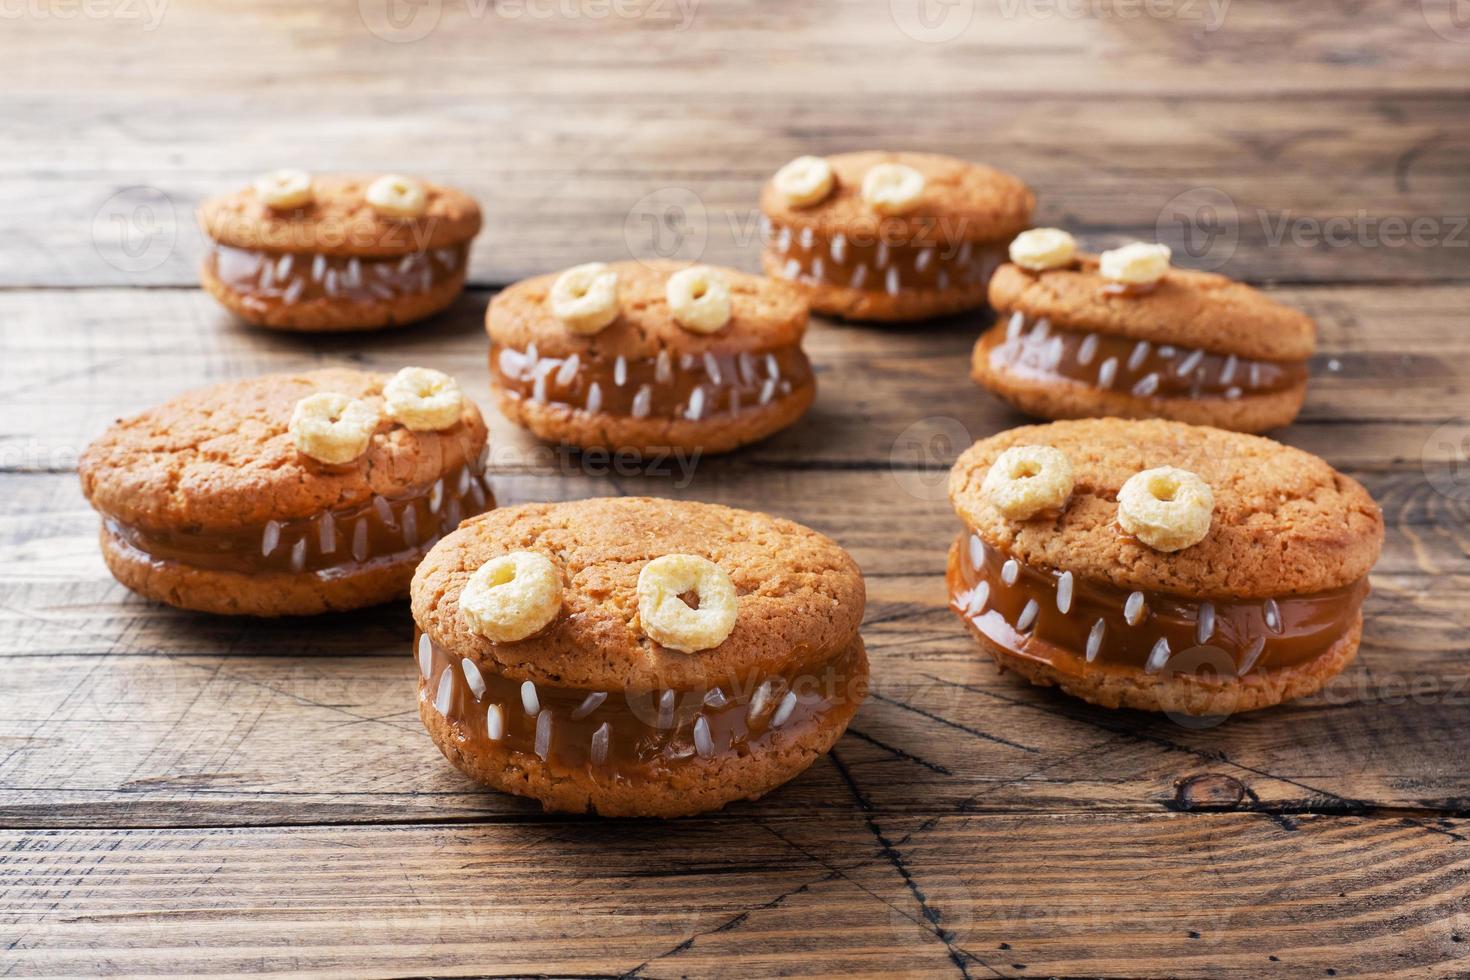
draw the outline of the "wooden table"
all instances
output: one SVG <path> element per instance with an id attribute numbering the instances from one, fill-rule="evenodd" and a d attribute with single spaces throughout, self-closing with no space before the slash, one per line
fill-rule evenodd
<path id="1" fill-rule="evenodd" d="M 1470 557 L 1470 423 L 1470 167 L 1470 31 L 1435 1 L 1349 4 L 1007 0 L 916 9 L 914 1 L 777 3 L 653 0 L 426 0 L 387 19 L 383 0 L 342 5 L 178 0 L 158 10 L 127 0 L 77 5 L 7 5 L 0 41 L 7 81 L 0 207 L 0 653 L 0 975 L 161 973 L 715 975 L 850 973 L 986 976 L 1463 976 L 1470 972 Z M 546 449 L 496 418 L 493 487 L 505 503 L 643 492 L 758 507 L 831 533 L 866 571 L 875 691 L 831 756 L 767 800 L 672 824 L 548 816 L 522 800 L 481 790 L 444 763 L 417 722 L 406 607 L 301 621 L 247 622 L 184 614 L 140 601 L 107 576 L 73 469 L 77 453 L 112 420 L 198 384 L 329 363 L 445 368 L 487 399 L 481 312 L 494 289 L 519 277 L 596 257 L 669 253 L 756 268 L 754 196 L 762 178 L 793 155 L 871 146 L 930 149 L 988 161 L 1025 176 L 1040 194 L 1039 221 L 1072 227 L 1093 246 L 1161 236 L 1187 265 L 1223 269 L 1316 316 L 1322 337 L 1304 415 L 1279 438 L 1325 457 L 1370 487 L 1389 521 L 1358 662 L 1317 697 L 1208 728 L 1093 707 L 996 673 L 945 607 L 942 560 L 957 525 L 942 492 L 944 471 L 966 442 L 1022 421 L 966 381 L 973 324 L 874 329 L 815 324 L 807 344 L 820 374 L 819 404 L 791 431 L 730 458 L 702 460 L 692 479 L 604 470 Z M 400 333 L 336 338 L 274 336 L 237 325 L 195 287 L 197 201 L 275 165 L 421 172 L 471 190 L 487 208 L 468 293 L 447 317 Z"/>

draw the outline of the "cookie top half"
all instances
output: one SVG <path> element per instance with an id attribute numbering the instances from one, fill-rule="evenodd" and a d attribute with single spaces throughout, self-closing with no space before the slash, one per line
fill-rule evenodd
<path id="1" fill-rule="evenodd" d="M 1017 311 L 1034 318 L 1046 317 L 1055 327 L 1080 331 L 1094 331 L 1153 343 L 1200 349 L 1259 360 L 1292 361 L 1308 359 L 1315 349 L 1316 325 L 1307 314 L 1276 302 L 1252 287 L 1213 273 L 1170 268 L 1151 291 L 1133 296 L 1108 291 L 1109 282 L 1100 275 L 1098 256 L 1081 254 L 1072 266 L 1035 272 L 1010 263 L 1000 266 L 989 283 L 989 301 L 1001 318 Z"/>
<path id="2" fill-rule="evenodd" d="M 717 505 L 648 498 L 610 498 L 501 508 L 466 522 L 432 549 L 417 570 L 411 589 L 414 621 L 439 646 L 499 674 L 566 687 L 619 691 L 663 687 L 686 688 L 769 674 L 827 661 L 855 641 L 866 601 L 863 581 L 856 562 L 832 540 L 792 521 Z M 682 553 L 708 559 L 729 575 L 738 597 L 733 630 L 718 646 L 689 654 L 650 641 L 639 628 L 637 586 L 641 571 L 653 558 Z M 472 574 L 489 560 L 520 551 L 538 552 L 552 561 L 562 578 L 562 610 L 542 632 L 516 642 L 495 643 L 472 631 L 460 614 L 459 598 Z"/>
<path id="3" fill-rule="evenodd" d="M 1382 514 L 1366 490 L 1319 458 L 1261 437 L 1162 420 L 1087 419 L 1016 428 L 980 441 L 960 456 L 950 476 L 949 495 L 961 519 L 989 544 L 1030 565 L 1064 571 L 1129 589 L 1155 590 L 1190 597 L 1262 598 L 1316 593 L 1346 586 L 1364 577 L 1378 557 L 1384 533 Z M 1201 542 L 1173 553 L 1158 552 L 1122 531 L 1117 521 L 1119 491 L 1132 475 L 1155 467 L 1175 467 L 1197 473 L 1213 491 L 1213 514 L 1208 532 Z M 1003 451 L 1014 446 L 1051 446 L 1068 456 L 1075 485 L 1061 512 L 1016 522 L 1000 514 L 981 488 L 992 464 Z"/>
<path id="4" fill-rule="evenodd" d="M 718 266 L 713 269 L 728 283 L 731 296 L 730 319 L 721 329 L 707 335 L 689 331 L 675 320 L 666 297 L 666 286 L 672 274 L 689 266 L 685 263 L 659 260 L 607 263 L 607 269 L 616 273 L 619 314 L 609 325 L 590 335 L 574 333 L 555 317 L 548 297 L 561 272 L 538 276 L 516 283 L 495 296 L 486 314 L 486 329 L 493 343 L 524 352 L 532 342 L 543 356 L 656 357 L 661 351 L 694 354 L 766 350 L 800 344 L 808 323 L 808 304 L 803 294 L 791 284 Z"/>
<path id="5" fill-rule="evenodd" d="M 269 375 L 197 389 L 115 424 L 87 448 L 78 466 L 84 493 L 96 509 L 127 524 L 156 532 L 229 530 L 318 515 L 324 510 L 345 508 L 430 485 L 440 477 L 477 461 L 486 444 L 487 430 L 476 405 L 465 397 L 458 423 L 440 431 L 414 431 L 389 419 L 381 410 L 388 375 L 347 369 L 325 369 L 302 373 Z M 329 466 L 299 452 L 288 429 L 297 402 L 320 391 L 361 398 L 379 408 L 380 420 L 363 453 L 350 463 Z"/>
<path id="6" fill-rule="evenodd" d="M 1028 227 L 1035 204 L 1034 193 L 1018 178 L 996 169 L 945 155 L 910 152 L 860 151 L 824 157 L 832 170 L 835 185 L 826 198 L 813 205 L 793 206 L 777 191 L 773 181 L 768 181 L 761 192 L 761 210 L 773 222 L 799 230 L 808 229 L 823 237 L 877 232 L 885 239 L 911 241 L 932 238 L 940 242 L 1007 240 Z M 864 199 L 861 190 L 864 176 L 878 164 L 901 164 L 920 172 L 925 184 L 917 203 L 906 214 L 879 216 Z"/>
<path id="7" fill-rule="evenodd" d="M 367 201 L 367 190 L 376 177 L 369 175 L 319 175 L 311 178 L 312 200 L 301 207 L 277 210 L 265 205 L 254 186 L 204 201 L 197 211 L 201 229 L 218 244 L 242 249 L 383 258 L 458 246 L 472 239 L 481 228 L 481 212 L 475 200 L 458 190 L 421 180 L 426 200 L 422 214 L 411 218 L 390 217 L 373 208 Z"/>

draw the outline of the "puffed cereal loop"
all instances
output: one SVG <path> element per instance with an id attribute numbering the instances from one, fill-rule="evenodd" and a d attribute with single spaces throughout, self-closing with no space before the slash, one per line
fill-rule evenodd
<path id="1" fill-rule="evenodd" d="M 461 591 L 459 602 L 460 616 L 470 629 L 489 640 L 499 643 L 515 642 L 531 636 L 542 630 L 558 616 L 562 605 L 563 587 L 560 573 L 551 560 L 538 552 L 518 551 L 492 559 L 476 570 Z"/>
<path id="2" fill-rule="evenodd" d="M 459 422 L 463 407 L 464 396 L 456 380 L 443 372 L 423 367 L 406 367 L 397 372 L 384 386 L 385 411 L 388 417 L 414 431 L 437 431 L 450 428 Z"/>
<path id="3" fill-rule="evenodd" d="M 394 218 L 414 218 L 423 214 L 427 205 L 427 194 L 422 183 L 412 178 L 400 175 L 392 174 L 380 177 L 372 182 L 367 189 L 365 195 L 368 204 L 381 214 Z"/>
<path id="4" fill-rule="evenodd" d="M 779 169 L 773 177 L 774 188 L 788 206 L 798 208 L 810 206 L 820 202 L 830 194 L 834 185 L 834 174 L 828 161 L 821 157 L 806 155 L 795 158 Z"/>
<path id="5" fill-rule="evenodd" d="M 352 462 L 364 453 L 380 421 L 379 411 L 372 402 L 333 392 L 318 392 L 300 400 L 294 408 L 288 427 L 298 451 L 321 462 L 336 465 Z"/>
<path id="6" fill-rule="evenodd" d="M 637 584 L 638 616 L 644 634 L 664 647 L 687 653 L 713 648 L 722 643 L 733 630 L 737 614 L 737 594 L 731 578 L 720 566 L 700 556 L 672 553 L 656 558 L 646 564 L 640 573 Z M 696 604 L 692 607 L 683 597 L 692 593 Z"/>
<path id="7" fill-rule="evenodd" d="M 903 214 L 913 209 L 918 203 L 925 187 L 925 179 L 920 172 L 904 164 L 884 163 L 873 166 L 864 176 L 861 187 L 861 193 L 864 200 L 875 212 L 887 215 Z"/>
<path id="8" fill-rule="evenodd" d="M 1049 446 L 1026 445 L 1012 447 L 1002 452 L 992 465 L 982 485 L 982 493 L 1002 515 L 1011 520 L 1025 520 L 1039 513 L 1060 510 L 1071 496 L 1074 484 L 1072 467 L 1067 456 L 1061 451 Z"/>
<path id="9" fill-rule="evenodd" d="M 312 202 L 314 196 L 311 175 L 303 170 L 286 168 L 272 171 L 261 175 L 253 183 L 256 195 L 268 208 L 279 210 L 288 210 L 302 207 Z"/>
<path id="10" fill-rule="evenodd" d="M 731 296 L 728 284 L 722 275 L 708 266 L 694 266 L 676 271 L 666 282 L 666 299 L 673 318 L 681 326 L 695 333 L 710 334 L 722 329 L 731 319 Z"/>
<path id="11" fill-rule="evenodd" d="M 1172 467 L 1161 467 L 1138 472 L 1125 482 L 1118 494 L 1118 522 L 1123 529 L 1153 549 L 1164 552 L 1175 552 L 1196 544 L 1206 536 L 1210 528 L 1213 508 L 1213 495 L 1210 487 L 1196 473 Z"/>
<path id="12" fill-rule="evenodd" d="M 1073 236 L 1064 230 L 1053 228 L 1034 228 L 1020 233 L 1009 245 L 1009 257 L 1013 263 L 1028 270 L 1039 271 L 1067 266 L 1073 262 L 1078 247 Z"/>
<path id="13" fill-rule="evenodd" d="M 574 333 L 585 335 L 595 334 L 609 325 L 618 317 L 620 310 L 617 287 L 618 281 L 617 273 L 599 261 L 572 267 L 561 273 L 554 282 L 548 295 L 548 302 L 554 315 L 566 328 Z"/>
<path id="14" fill-rule="evenodd" d="M 1100 275 L 1109 280 L 1126 285 L 1147 285 L 1157 282 L 1167 273 L 1170 266 L 1171 249 L 1166 245 L 1134 242 L 1113 250 L 1105 251 L 1100 255 L 1099 266 Z"/>

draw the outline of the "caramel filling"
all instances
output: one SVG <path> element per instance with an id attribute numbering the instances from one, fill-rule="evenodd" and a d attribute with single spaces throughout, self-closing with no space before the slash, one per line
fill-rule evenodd
<path id="1" fill-rule="evenodd" d="M 281 521 L 227 531 L 182 529 L 163 532 L 140 529 L 105 516 L 104 525 L 115 540 L 152 561 L 172 562 L 208 570 L 257 574 L 277 572 L 314 574 L 326 578 L 353 573 L 373 564 L 388 564 L 422 555 L 462 521 L 494 506 L 493 496 L 477 467 L 465 466 L 427 486 L 393 498 L 376 495 L 361 506 L 323 512 L 315 517 Z"/>
<path id="2" fill-rule="evenodd" d="M 1233 400 L 1248 394 L 1265 394 L 1284 390 L 1305 382 L 1308 372 L 1305 362 L 1279 362 L 1249 359 L 1107 335 L 1054 328 L 1045 317 L 1032 318 L 1018 311 L 992 329 L 985 339 L 991 369 L 1043 380 L 1066 380 L 1143 397 L 1218 397 Z"/>
<path id="3" fill-rule="evenodd" d="M 464 274 L 468 245 L 416 252 L 397 257 L 370 258 L 302 252 L 269 252 L 237 248 L 214 243 L 205 257 L 206 266 L 215 277 L 246 300 L 262 303 L 292 303 L 325 300 L 375 303 L 425 293 Z"/>
<path id="4" fill-rule="evenodd" d="M 541 759 L 554 772 L 584 771 L 592 775 L 659 775 L 688 760 L 750 756 L 780 735 L 800 735 L 832 708 L 862 700 L 868 683 L 859 639 L 821 666 L 793 674 L 740 681 L 732 678 L 717 686 L 697 690 L 591 691 L 520 681 L 479 669 L 472 660 L 451 655 L 420 632 L 415 635 L 415 654 L 422 680 L 419 698 L 448 722 L 456 745 L 469 752 L 503 751 Z"/>
<path id="5" fill-rule="evenodd" d="M 812 382 L 811 365 L 798 344 L 760 352 L 685 354 L 676 356 L 666 349 L 653 358 L 585 357 L 575 353 L 564 358 L 539 355 L 533 343 L 525 352 L 493 344 L 489 358 L 495 382 L 510 396 L 539 403 L 619 416 L 687 419 L 696 421 L 762 407 Z"/>
<path id="6" fill-rule="evenodd" d="M 1322 654 L 1353 628 L 1369 588 L 1366 578 L 1340 589 L 1315 594 L 1259 600 L 1196 599 L 1149 591 L 1129 591 L 1110 584 L 1076 578 L 1070 573 L 1028 566 L 987 545 L 973 532 L 965 533 L 951 551 L 947 576 L 952 608 L 992 642 L 1011 652 L 1080 677 L 1091 665 L 1133 668 L 1156 674 L 1182 653 L 1181 669 L 1213 668 L 1217 673 L 1241 675 L 1308 662 Z"/>
<path id="7" fill-rule="evenodd" d="M 942 291 L 957 287 L 972 287 L 986 284 L 997 267 L 1008 259 L 1006 242 L 887 241 L 877 231 L 860 239 L 839 234 L 828 239 L 818 236 L 810 228 L 797 230 L 762 219 L 766 248 L 781 261 L 780 275 L 787 279 L 897 295 L 908 290 Z"/>

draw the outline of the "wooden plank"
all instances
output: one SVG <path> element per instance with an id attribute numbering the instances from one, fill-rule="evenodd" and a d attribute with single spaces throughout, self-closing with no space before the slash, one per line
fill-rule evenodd
<path id="1" fill-rule="evenodd" d="M 431 365 L 455 373 L 482 406 L 490 406 L 482 316 L 488 293 L 469 294 L 446 316 L 412 330 L 374 335 L 306 339 L 245 329 L 197 290 L 0 291 L 0 407 L 0 470 L 70 471 L 83 448 L 115 419 L 200 384 L 345 361 L 391 372 L 408 362 Z M 1298 424 L 1274 434 L 1281 440 L 1319 454 L 1342 468 L 1429 468 L 1438 473 L 1464 457 L 1456 439 L 1442 438 L 1441 425 L 1470 406 L 1470 341 L 1462 327 L 1470 286 L 1441 286 L 1406 291 L 1383 287 L 1283 288 L 1272 294 L 1315 315 L 1321 326 L 1321 345 L 1305 410 Z M 886 330 L 817 323 L 805 344 L 818 370 L 820 394 L 814 410 L 799 425 L 718 465 L 875 467 L 940 472 L 969 441 L 1028 421 L 968 382 L 968 352 L 978 328 L 962 321 Z M 490 411 L 493 461 L 502 469 L 561 469 L 569 462 Z"/>
<path id="2" fill-rule="evenodd" d="M 865 805 L 818 821 L 800 816 L 735 822 L 694 819 L 676 825 L 547 821 L 457 826 L 21 831 L 0 832 L 0 931 L 10 975 L 288 972 L 305 976 L 528 974 L 635 976 L 863 975 L 1252 977 L 1284 970 L 1292 975 L 1463 976 L 1469 887 L 1463 820 L 1428 828 L 1393 818 L 1300 818 L 1288 826 L 1264 816 L 1237 814 L 1118 816 L 1103 814 L 895 818 Z M 848 789 L 863 802 L 866 782 L 854 775 Z"/>

